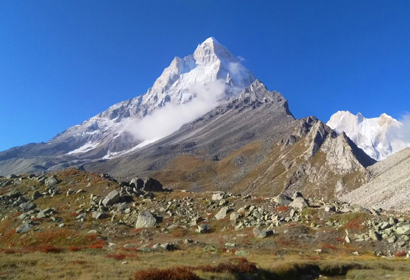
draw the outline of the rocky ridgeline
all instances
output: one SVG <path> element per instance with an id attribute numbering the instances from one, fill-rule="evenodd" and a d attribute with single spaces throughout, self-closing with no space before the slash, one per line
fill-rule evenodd
<path id="1" fill-rule="evenodd" d="M 300 192 L 296 192 L 292 197 L 281 195 L 271 198 L 261 198 L 221 192 L 207 193 L 190 193 L 182 191 L 174 192 L 168 189 L 164 189 L 160 182 L 151 178 L 134 178 L 129 181 L 119 182 L 107 175 L 99 175 L 106 182 L 112 182 L 115 188 L 103 196 L 89 192 L 91 181 L 83 188 L 69 187 L 57 175 L 27 176 L 10 176 L 0 179 L 0 190 L 8 187 L 9 191 L 0 196 L 1 221 L 3 221 L 18 213 L 16 218 L 19 222 L 16 233 L 21 234 L 44 229 L 41 225 L 43 221 L 51 222 L 60 228 L 67 227 L 68 218 L 57 211 L 60 197 L 75 197 L 80 204 L 75 207 L 75 224 L 99 220 L 99 229 L 93 231 L 102 234 L 115 231 L 116 226 L 123 225 L 136 229 L 143 236 L 152 231 L 163 234 L 171 233 L 174 229 L 183 229 L 198 235 L 222 232 L 245 236 L 240 232 L 249 228 L 255 240 L 268 240 L 271 235 L 290 239 L 313 240 L 310 244 L 317 253 L 321 253 L 322 249 L 316 248 L 316 244 L 338 240 L 343 244 L 349 244 L 360 250 L 372 250 L 376 255 L 391 256 L 400 251 L 407 253 L 410 248 L 410 222 L 403 213 L 388 213 L 380 209 L 367 209 L 359 206 L 337 201 L 326 202 L 322 200 L 315 201 L 304 198 Z M 148 237 L 146 244 L 125 243 L 124 248 L 135 248 L 142 251 L 150 251 L 158 249 L 174 250 L 178 248 L 178 242 L 171 242 L 150 244 Z M 202 246 L 205 251 L 217 250 L 214 245 L 186 238 L 179 243 Z M 242 245 L 238 242 L 234 240 L 227 239 L 224 247 L 235 247 L 237 255 L 247 255 L 247 250 L 239 250 Z M 35 203 L 40 198 L 48 198 L 48 202 L 55 202 L 55 207 L 40 208 Z M 37 183 L 31 187 L 31 191 L 21 192 L 18 187 L 26 180 Z"/>

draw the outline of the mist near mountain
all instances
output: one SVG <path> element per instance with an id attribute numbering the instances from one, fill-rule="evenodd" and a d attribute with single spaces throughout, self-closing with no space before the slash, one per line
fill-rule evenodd
<path id="1" fill-rule="evenodd" d="M 179 129 L 184 124 L 190 122 L 203 115 L 224 101 L 223 97 L 226 89 L 226 85 L 224 81 L 220 80 L 216 80 L 210 82 L 205 85 L 198 83 L 192 84 L 188 93 L 195 97 L 191 100 L 182 104 L 170 104 L 162 108 L 155 111 L 151 114 L 141 119 L 131 121 L 125 126 L 124 130 L 128 132 L 135 137 L 136 140 L 143 141 L 150 141 L 160 139 Z"/>

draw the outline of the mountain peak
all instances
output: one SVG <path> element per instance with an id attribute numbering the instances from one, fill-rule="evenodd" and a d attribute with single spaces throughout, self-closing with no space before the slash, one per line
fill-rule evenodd
<path id="1" fill-rule="evenodd" d="M 339 133 L 345 132 L 348 137 L 360 148 L 364 150 L 369 156 L 376 160 L 381 160 L 402 149 L 410 145 L 406 143 L 400 139 L 396 138 L 397 130 L 401 125 L 401 123 L 390 116 L 384 113 L 379 117 L 373 118 L 366 118 L 360 113 L 354 115 L 347 111 L 339 111 L 333 115 L 328 122 L 327 125 Z"/>

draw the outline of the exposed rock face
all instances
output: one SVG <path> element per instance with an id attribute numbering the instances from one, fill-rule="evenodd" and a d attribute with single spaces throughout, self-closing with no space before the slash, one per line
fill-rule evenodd
<path id="1" fill-rule="evenodd" d="M 150 211 L 144 210 L 146 211 L 142 211 L 138 214 L 138 218 L 135 227 L 136 229 L 141 228 L 146 228 L 155 227 L 156 223 L 156 219 Z"/>

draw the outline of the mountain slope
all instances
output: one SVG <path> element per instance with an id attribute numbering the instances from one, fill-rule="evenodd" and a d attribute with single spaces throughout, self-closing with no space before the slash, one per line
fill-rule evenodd
<path id="1" fill-rule="evenodd" d="M 191 121 L 207 112 L 222 102 L 236 95 L 244 88 L 250 85 L 255 79 L 254 75 L 247 69 L 223 46 L 211 37 L 198 46 L 193 54 L 183 58 L 175 57 L 171 63 L 145 94 L 113 105 L 105 111 L 89 119 L 62 132 L 46 143 L 32 144 L 13 148 L 0 153 L 0 174 L 8 175 L 13 169 L 15 173 L 43 171 L 52 168 L 57 169 L 82 162 L 118 156 L 129 151 L 145 140 L 155 140 L 173 132 L 183 124 Z M 152 130 L 153 124 L 148 121 L 150 116 L 162 116 L 160 122 L 165 123 L 160 129 L 156 129 L 153 134 L 147 134 L 147 130 Z M 22 158 L 31 160 L 30 166 L 21 161 Z"/>
<path id="2" fill-rule="evenodd" d="M 302 191 L 310 197 L 332 198 L 345 193 L 365 183 L 368 175 L 365 167 L 375 163 L 344 134 L 337 135 L 333 130 L 314 117 L 296 120 L 289 111 L 286 99 L 279 92 L 269 92 L 261 82 L 256 80 L 251 86 L 225 104 L 219 106 L 195 121 L 185 125 L 178 131 L 125 157 L 99 163 L 84 164 L 84 169 L 101 172 L 108 172 L 117 177 L 126 179 L 138 175 L 148 175 L 159 180 L 169 187 L 176 189 L 185 189 L 193 191 L 210 190 L 231 191 L 264 195 L 293 194 L 294 191 Z"/>
<path id="3" fill-rule="evenodd" d="M 343 132 L 372 158 L 378 160 L 382 160 L 395 153 L 405 148 L 410 146 L 410 144 L 399 139 L 399 132 L 402 124 L 386 114 L 382 114 L 379 118 L 365 118 L 359 112 L 356 116 L 347 111 L 340 111 L 332 115 L 327 125 L 339 133 Z"/>
<path id="4" fill-rule="evenodd" d="M 377 163 L 369 168 L 373 178 L 366 184 L 354 191 L 341 198 L 344 200 L 362 205 L 368 207 L 388 209 L 410 210 L 408 199 L 410 195 L 410 179 L 409 175 L 410 165 L 410 147 L 395 154 L 384 160 Z"/>

